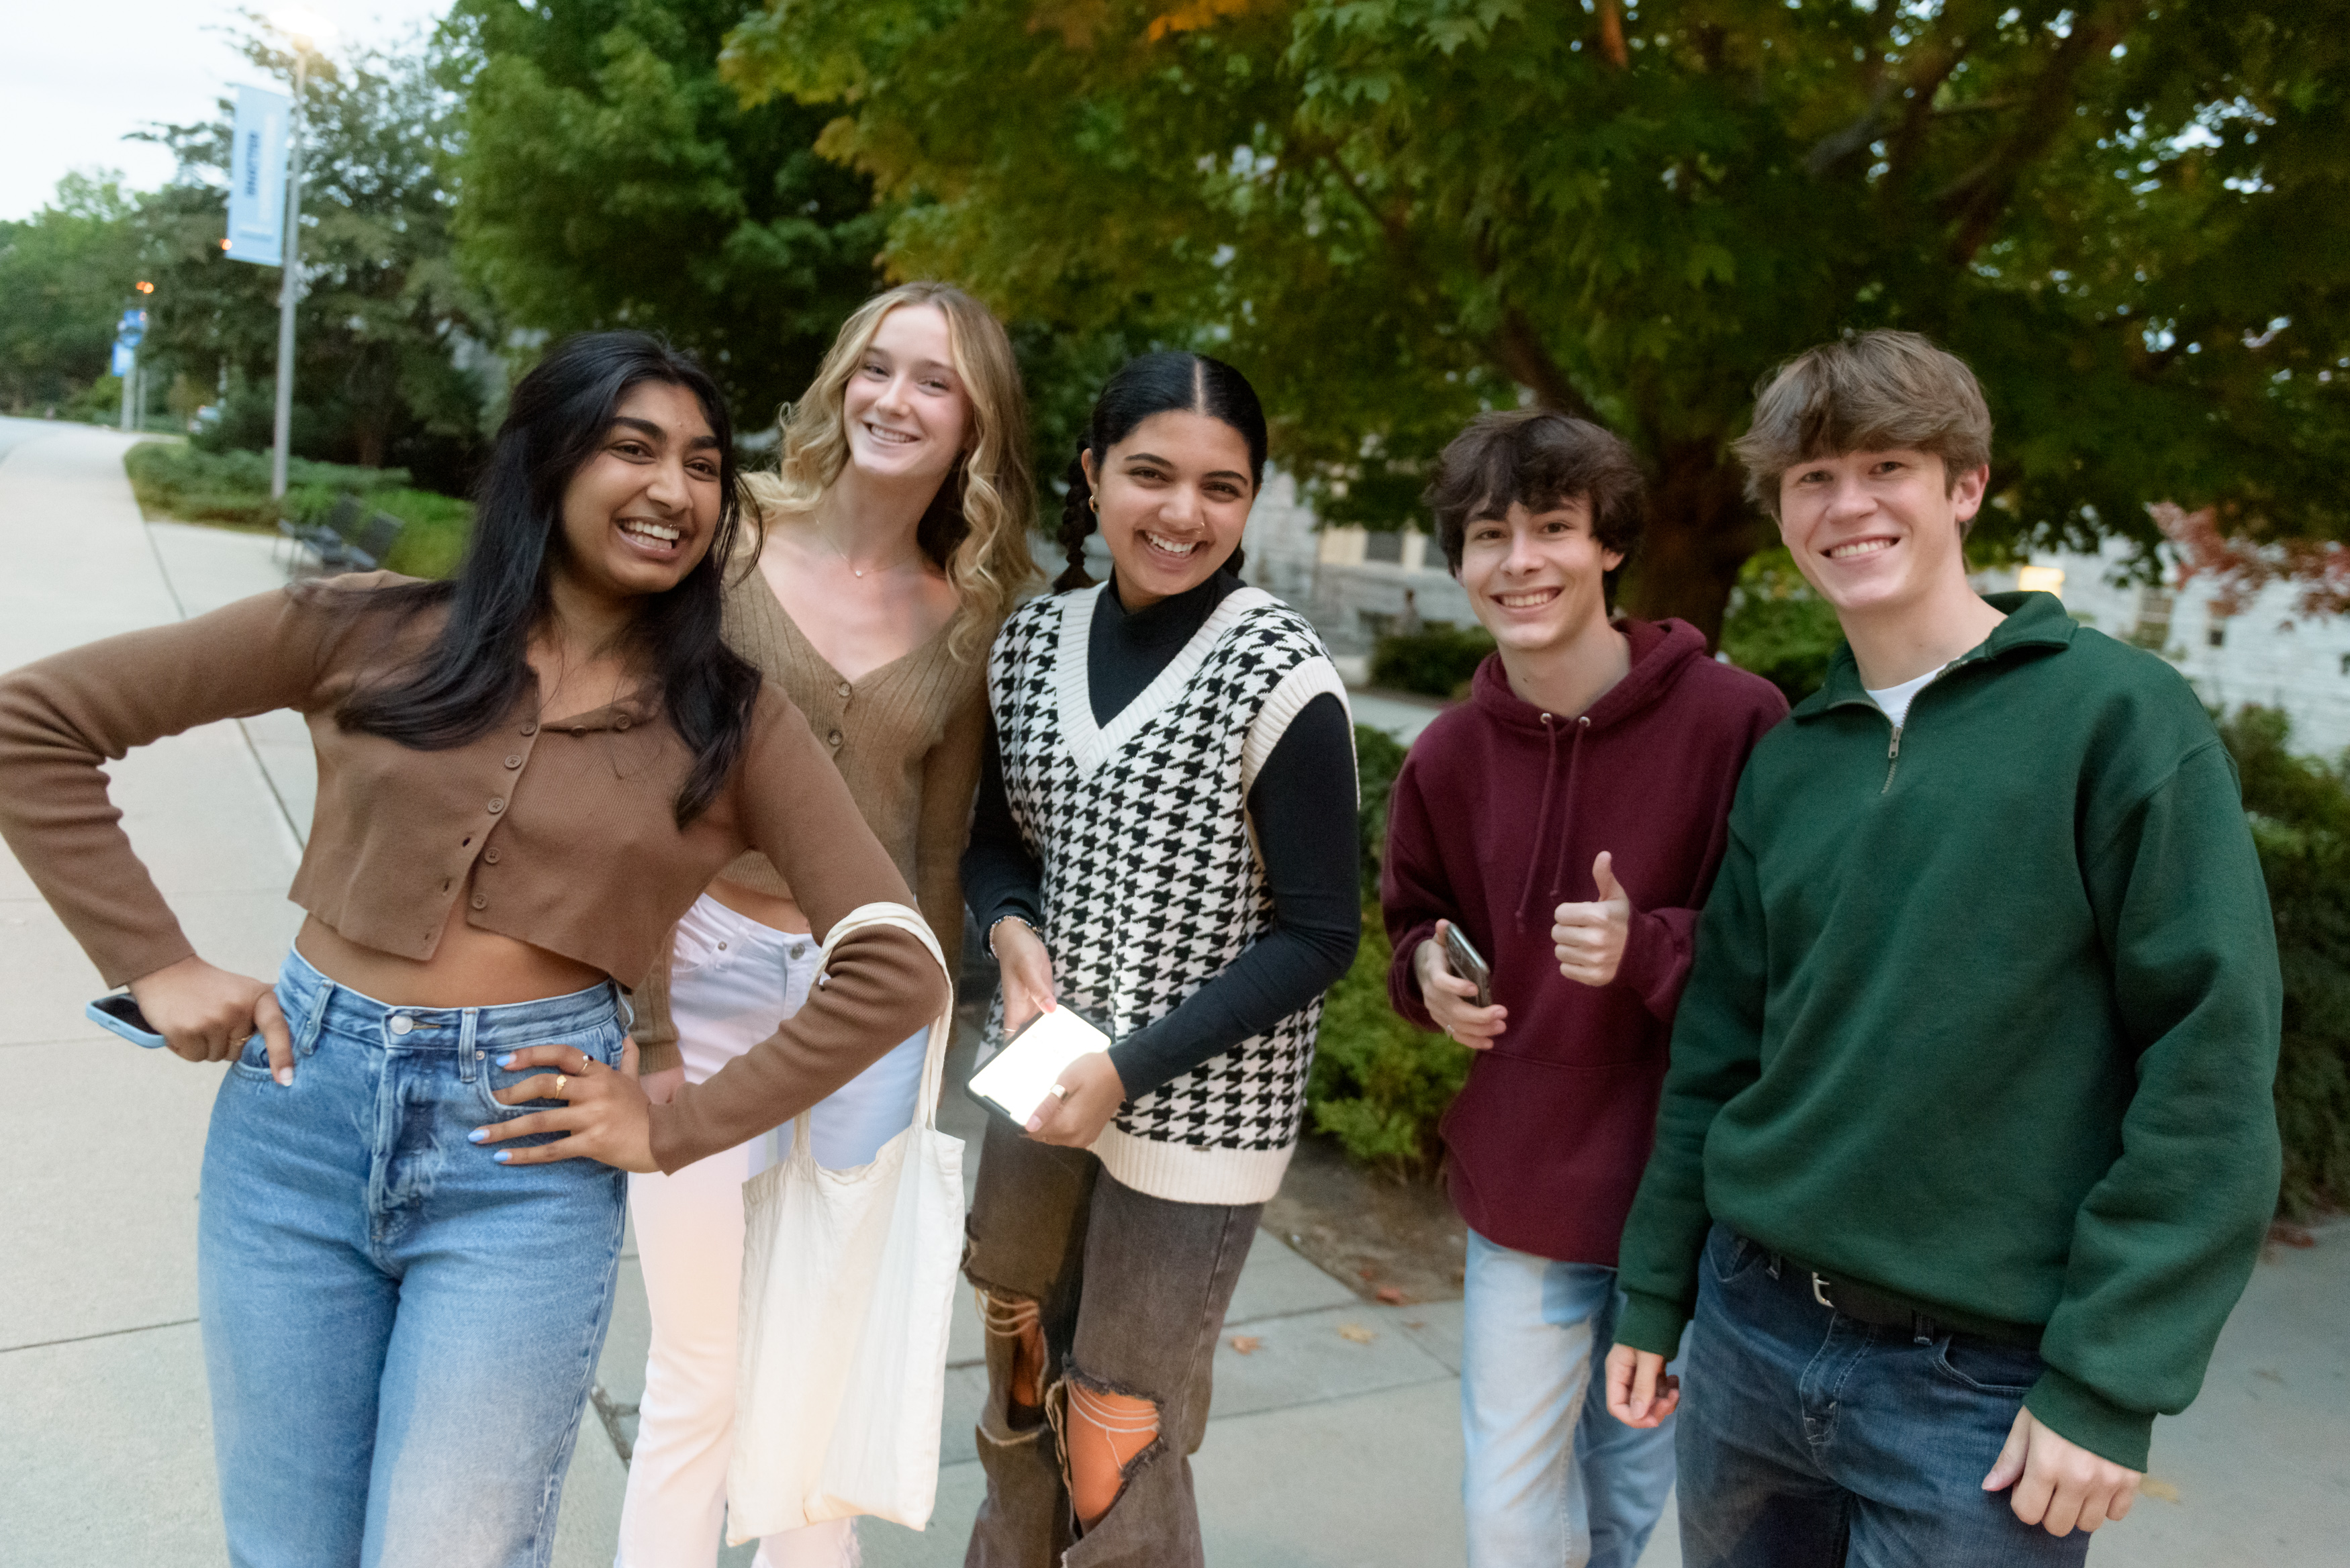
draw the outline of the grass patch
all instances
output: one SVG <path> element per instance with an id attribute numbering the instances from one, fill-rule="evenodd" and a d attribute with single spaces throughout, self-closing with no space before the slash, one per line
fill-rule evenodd
<path id="1" fill-rule="evenodd" d="M 124 464 L 143 513 L 150 517 L 256 531 L 274 531 L 281 515 L 307 524 L 322 523 L 343 494 L 359 494 L 369 510 L 392 514 L 406 524 L 386 564 L 390 569 L 421 577 L 445 576 L 453 572 L 464 550 L 472 522 L 472 505 L 463 500 L 412 487 L 404 469 L 378 469 L 291 460 L 287 492 L 282 502 L 270 497 L 270 454 L 246 451 L 207 452 L 182 443 L 151 442 L 134 446 L 126 456 Z"/>

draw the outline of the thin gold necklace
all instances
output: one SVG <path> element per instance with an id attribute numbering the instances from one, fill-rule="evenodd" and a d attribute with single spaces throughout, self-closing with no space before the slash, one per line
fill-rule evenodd
<path id="1" fill-rule="evenodd" d="M 862 579 L 871 571 L 890 572 L 899 569 L 906 562 L 902 560 L 885 567 L 858 568 L 847 554 L 830 535 L 820 529 L 823 537 L 829 547 L 856 577 Z M 916 553 L 920 553 L 918 544 Z"/>

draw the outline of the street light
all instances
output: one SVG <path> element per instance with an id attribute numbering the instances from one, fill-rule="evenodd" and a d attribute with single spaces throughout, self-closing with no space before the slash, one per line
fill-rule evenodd
<path id="1" fill-rule="evenodd" d="M 320 44 L 333 40 L 334 24 L 304 8 L 289 7 L 272 12 L 267 19 L 271 26 L 287 38 L 295 52 L 294 101 L 291 123 L 276 375 L 271 487 L 272 498 L 282 498 L 287 490 L 296 302 L 303 291 L 298 232 L 301 179 L 301 131 L 307 60 Z"/>

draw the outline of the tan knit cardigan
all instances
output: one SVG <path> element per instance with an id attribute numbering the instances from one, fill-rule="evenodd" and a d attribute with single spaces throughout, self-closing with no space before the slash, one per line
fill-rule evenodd
<path id="1" fill-rule="evenodd" d="M 733 578 L 725 597 L 725 639 L 792 701 L 833 758 L 866 822 L 908 882 L 946 953 L 960 952 L 963 920 L 959 864 L 967 839 L 987 720 L 983 651 L 996 629 L 990 626 L 969 662 L 957 660 L 948 645 L 964 610 L 924 644 L 854 681 L 846 680 L 815 650 L 754 566 Z M 678 1065 L 677 1033 L 669 1010 L 670 942 L 662 943 L 661 956 L 633 994 L 641 1072 Z M 758 890 L 783 895 L 788 888 L 766 858 L 752 851 L 727 866 L 721 877 Z"/>

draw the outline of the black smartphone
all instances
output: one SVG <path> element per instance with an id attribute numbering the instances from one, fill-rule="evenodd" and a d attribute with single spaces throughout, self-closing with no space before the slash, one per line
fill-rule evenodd
<path id="1" fill-rule="evenodd" d="M 96 1000 L 86 1005 L 85 1015 L 109 1031 L 150 1050 L 166 1045 L 165 1038 L 154 1030 L 132 997 L 126 993 L 113 993 Z"/>
<path id="2" fill-rule="evenodd" d="M 1473 983 L 1476 988 L 1474 1001 L 1478 1007 L 1492 1006 L 1492 971 L 1490 966 L 1462 932 L 1457 923 L 1448 920 L 1445 924 L 1444 948 L 1449 966 L 1456 975 Z"/>

